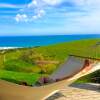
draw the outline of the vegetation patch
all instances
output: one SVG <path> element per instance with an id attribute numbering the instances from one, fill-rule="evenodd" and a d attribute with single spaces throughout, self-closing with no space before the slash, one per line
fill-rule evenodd
<path id="1" fill-rule="evenodd" d="M 62 43 L 46 46 L 37 47 L 29 48 L 23 48 L 12 50 L 4 50 L 0 51 L 0 78 L 3 79 L 15 81 L 27 81 L 29 85 L 30 84 L 34 83 L 40 76 L 40 74 L 47 75 L 51 75 L 59 66 L 61 64 L 66 60 L 69 55 L 76 55 L 80 56 L 96 58 L 100 58 L 100 45 L 96 45 L 100 42 L 100 39 L 89 39 L 87 40 L 81 40 L 69 42 Z M 85 77 L 87 78 L 83 78 L 79 81 L 82 82 L 86 82 L 91 75 L 89 75 Z M 58 63 L 53 63 L 55 62 L 60 62 Z M 89 80 L 90 82 L 90 79 Z"/>
<path id="2" fill-rule="evenodd" d="M 0 70 L 0 79 L 6 80 L 9 81 L 20 84 L 20 83 L 25 82 L 29 85 L 31 85 L 35 84 L 35 82 L 42 76 L 39 74 L 28 73 L 16 72 L 12 71 Z"/>

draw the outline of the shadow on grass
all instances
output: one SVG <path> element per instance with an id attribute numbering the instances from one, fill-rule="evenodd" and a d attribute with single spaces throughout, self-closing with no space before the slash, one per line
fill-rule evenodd
<path id="1" fill-rule="evenodd" d="M 24 81 L 20 81 L 12 79 L 4 78 L 0 78 L 2 80 L 3 80 L 14 83 L 19 85 L 30 86 L 32 85 L 26 84 L 28 83 Z"/>
<path id="2" fill-rule="evenodd" d="M 55 94 L 51 96 L 47 99 L 45 100 L 57 100 L 58 98 L 65 97 L 62 93 L 58 92 L 56 93 Z"/>
<path id="3" fill-rule="evenodd" d="M 21 82 L 13 79 L 4 78 L 0 78 L 2 80 L 3 80 L 14 83 L 19 84 Z"/>
<path id="4" fill-rule="evenodd" d="M 76 84 L 71 84 L 70 87 L 78 88 L 83 89 L 90 90 L 98 92 L 100 92 L 100 84 L 90 83 L 86 83 L 82 84 L 81 82 L 80 84 L 74 83 Z"/>

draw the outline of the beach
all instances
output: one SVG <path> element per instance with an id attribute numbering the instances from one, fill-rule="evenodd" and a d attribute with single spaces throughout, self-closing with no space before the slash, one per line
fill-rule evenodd
<path id="1" fill-rule="evenodd" d="M 0 50 L 4 50 L 13 49 L 23 48 L 21 47 L 0 47 Z"/>

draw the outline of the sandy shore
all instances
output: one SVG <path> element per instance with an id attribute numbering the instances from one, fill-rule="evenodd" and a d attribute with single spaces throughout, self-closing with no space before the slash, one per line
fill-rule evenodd
<path id="1" fill-rule="evenodd" d="M 96 84 L 90 83 L 88 84 L 73 84 L 72 86 L 68 87 L 66 87 L 66 89 L 59 92 L 52 96 L 47 99 L 48 100 L 100 100 L 100 84 Z"/>
<path id="2" fill-rule="evenodd" d="M 0 47 L 0 50 L 5 50 L 12 49 L 23 48 L 21 47 Z"/>

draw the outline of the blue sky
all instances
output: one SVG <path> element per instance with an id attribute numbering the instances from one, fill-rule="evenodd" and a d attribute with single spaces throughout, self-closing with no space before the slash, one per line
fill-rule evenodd
<path id="1" fill-rule="evenodd" d="M 66 34 L 100 34 L 100 0 L 0 0 L 0 36 L 5 35 L 52 35 L 59 34 L 57 35 Z"/>

